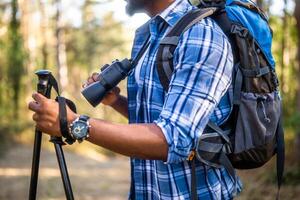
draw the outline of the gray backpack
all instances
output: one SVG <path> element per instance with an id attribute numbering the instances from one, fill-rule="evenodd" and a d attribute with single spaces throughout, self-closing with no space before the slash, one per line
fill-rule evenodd
<path id="1" fill-rule="evenodd" d="M 235 62 L 235 66 L 233 74 L 233 110 L 227 122 L 220 126 L 218 126 L 212 122 L 209 122 L 204 132 L 197 142 L 195 150 L 195 158 L 200 161 L 210 166 L 217 167 L 225 167 L 230 175 L 236 180 L 235 169 L 251 169 L 261 167 L 267 162 L 277 153 L 277 164 L 278 198 L 284 169 L 284 134 L 281 117 L 282 113 L 281 102 L 278 89 L 278 81 L 275 69 L 275 63 L 273 59 L 271 51 L 272 37 L 272 32 L 265 14 L 253 3 L 249 0 L 216 0 L 214 1 L 201 1 L 206 3 L 202 3 L 199 8 L 188 13 L 180 19 L 176 25 L 170 30 L 160 44 L 157 56 L 157 69 L 161 84 L 167 93 L 173 70 L 173 58 L 174 52 L 178 45 L 180 36 L 191 27 L 206 17 L 210 17 L 215 20 L 227 36 L 232 46 Z M 192 159 L 192 198 L 197 199 L 195 167 L 195 159 Z"/>

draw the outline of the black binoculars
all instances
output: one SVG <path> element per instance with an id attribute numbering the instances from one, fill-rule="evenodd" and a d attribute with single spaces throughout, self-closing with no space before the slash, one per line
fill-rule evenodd
<path id="1" fill-rule="evenodd" d="M 107 93 L 108 92 L 119 84 L 119 82 L 127 77 L 129 73 L 133 68 L 134 65 L 133 65 L 132 61 L 128 59 L 125 59 L 121 61 L 117 60 L 115 61 L 110 65 L 107 64 L 102 67 L 98 79 L 100 79 L 96 82 L 88 86 L 81 92 L 82 94 L 91 105 L 95 107 L 101 102 Z"/>

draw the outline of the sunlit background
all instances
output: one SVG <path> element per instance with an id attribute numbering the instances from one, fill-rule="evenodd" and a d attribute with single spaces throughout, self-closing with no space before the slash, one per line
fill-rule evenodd
<path id="1" fill-rule="evenodd" d="M 101 105 L 95 109 L 86 102 L 80 93 L 81 85 L 92 72 L 99 71 L 100 67 L 115 60 L 130 57 L 131 48 L 135 30 L 150 18 L 144 14 L 137 14 L 131 17 L 127 16 L 125 10 L 126 2 L 122 0 L 0 0 L 0 200 L 20 200 L 27 199 L 29 185 L 34 127 L 27 104 L 31 99 L 31 95 L 36 89 L 37 80 L 34 72 L 39 69 L 50 69 L 58 80 L 64 95 L 76 102 L 79 112 L 95 117 L 121 123 L 128 123 L 126 119 L 111 109 Z M 299 61 L 297 59 L 300 19 L 298 27 L 295 12 L 300 13 L 295 7 L 295 2 L 300 4 L 299 0 L 258 0 L 270 17 L 270 23 L 274 32 L 273 53 L 277 63 L 277 70 L 281 84 L 281 91 L 283 98 L 286 133 L 287 155 L 287 165 L 284 185 L 281 191 L 283 200 L 297 200 L 300 195 L 300 141 L 300 85 L 299 81 L 300 73 Z M 74 192 L 76 199 L 89 200 L 113 200 L 125 199 L 129 190 L 129 182 L 130 172 L 128 159 L 86 142 L 64 147 Z M 244 182 L 245 189 L 239 200 L 268 200 L 275 199 L 276 193 L 276 176 L 275 159 L 263 168 L 251 171 L 239 172 Z M 41 165 L 38 199 L 47 200 L 56 200 L 65 199 L 53 146 L 48 140 L 48 136 L 44 136 Z M 126 80 L 120 84 L 122 94 L 126 95 Z"/>

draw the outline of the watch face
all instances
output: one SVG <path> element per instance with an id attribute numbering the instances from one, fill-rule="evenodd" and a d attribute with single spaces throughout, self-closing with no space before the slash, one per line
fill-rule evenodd
<path id="1" fill-rule="evenodd" d="M 75 122 L 72 128 L 72 133 L 76 139 L 81 139 L 87 136 L 89 126 L 88 128 L 88 124 L 87 126 L 86 122 L 78 121 L 76 122 Z"/>

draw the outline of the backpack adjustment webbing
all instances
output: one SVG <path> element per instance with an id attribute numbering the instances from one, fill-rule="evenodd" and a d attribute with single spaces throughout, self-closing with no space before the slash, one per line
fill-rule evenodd
<path id="1" fill-rule="evenodd" d="M 241 68 L 241 70 L 244 76 L 252 78 L 258 78 L 269 73 L 270 71 L 270 67 L 267 66 L 262 68 L 257 68 L 249 70 L 250 69 L 245 69 Z"/>
<path id="2" fill-rule="evenodd" d="M 207 125 L 210 128 L 218 133 L 225 142 L 229 144 L 230 142 L 230 138 L 229 140 L 228 134 L 230 131 L 231 130 L 225 131 L 221 129 L 221 128 L 211 121 L 209 121 Z"/>
<path id="3" fill-rule="evenodd" d="M 198 161 L 207 165 L 215 168 L 219 168 L 224 167 L 229 175 L 233 180 L 233 195 L 237 194 L 237 182 L 236 173 L 232 164 L 228 156 L 233 150 L 228 135 L 232 131 L 229 129 L 223 130 L 215 124 L 213 122 L 209 122 L 204 132 L 197 143 L 196 149 L 197 149 L 196 153 L 196 157 Z M 196 179 L 196 174 L 194 161 L 192 159 L 191 168 L 191 185 L 192 183 L 191 190 L 191 197 L 197 196 L 197 192 L 195 185 L 197 184 Z M 193 198 L 195 200 L 198 198 Z"/>
<path id="4" fill-rule="evenodd" d="M 222 165 L 233 179 L 234 184 L 233 195 L 236 195 L 237 191 L 237 184 L 236 173 L 229 159 L 225 153 L 221 153 L 219 156 L 219 160 Z M 198 200 L 197 188 L 197 184 L 196 165 L 196 160 L 194 157 L 191 161 L 190 159 L 191 167 L 191 199 L 194 200 Z"/>

